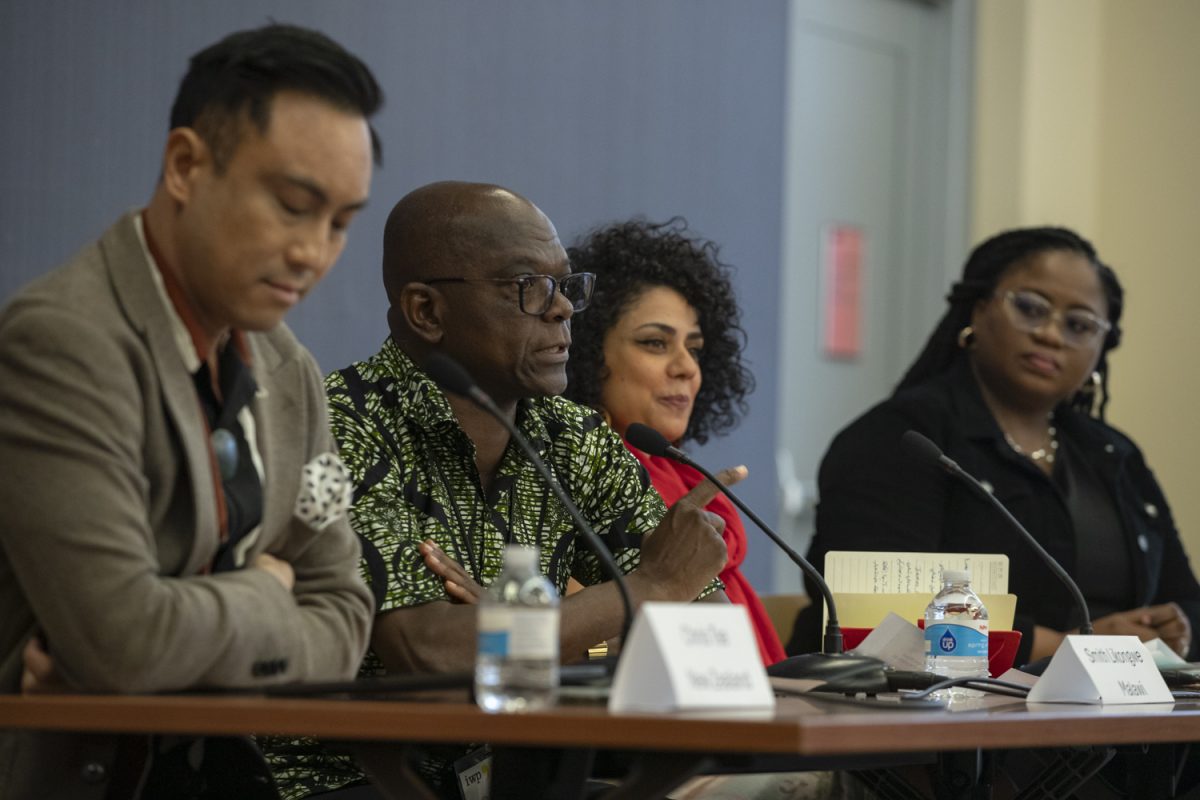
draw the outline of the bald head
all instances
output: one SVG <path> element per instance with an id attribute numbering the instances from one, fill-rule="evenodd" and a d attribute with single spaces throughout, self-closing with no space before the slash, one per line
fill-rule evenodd
<path id="1" fill-rule="evenodd" d="M 400 200 L 390 213 L 384 230 L 383 275 L 385 288 L 392 305 L 396 303 L 405 284 L 434 278 L 460 276 L 479 271 L 478 266 L 508 245 L 515 236 L 534 234 L 544 238 L 544 229 L 554 232 L 553 226 L 541 211 L 524 197 L 496 185 L 450 181 L 428 184 L 413 191 Z"/>

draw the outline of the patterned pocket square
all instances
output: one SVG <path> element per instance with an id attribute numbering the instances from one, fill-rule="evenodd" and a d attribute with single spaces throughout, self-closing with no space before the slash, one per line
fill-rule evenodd
<path id="1" fill-rule="evenodd" d="M 344 514 L 352 501 L 353 493 L 349 473 L 339 457 L 333 453 L 322 453 L 303 467 L 300 492 L 296 502 L 295 514 L 312 528 L 322 530 Z"/>

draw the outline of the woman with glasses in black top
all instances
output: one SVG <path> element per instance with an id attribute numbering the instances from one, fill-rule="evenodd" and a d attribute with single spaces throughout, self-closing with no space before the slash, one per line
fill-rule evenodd
<path id="1" fill-rule="evenodd" d="M 923 433 L 995 495 L 1080 584 L 1098 633 L 1159 637 L 1186 658 L 1196 658 L 1191 631 L 1200 620 L 1200 593 L 1162 493 L 1133 441 L 1104 422 L 1108 371 L 1106 354 L 1119 344 L 1123 291 L 1113 271 L 1101 262 L 1090 242 L 1063 228 L 1031 228 L 1004 232 L 982 243 L 972 253 L 949 296 L 949 308 L 891 398 L 874 407 L 838 435 L 821 464 L 815 535 L 808 556 L 820 570 L 829 550 L 918 551 L 1005 553 L 1010 558 L 1009 587 L 1018 597 L 1015 627 L 1023 633 L 1017 664 L 1051 655 L 1082 620 L 1066 589 L 992 507 L 932 466 L 918 464 L 898 446 L 907 429 Z M 817 650 L 821 609 L 819 593 L 809 585 L 814 605 L 802 612 L 788 650 L 795 653 Z"/>

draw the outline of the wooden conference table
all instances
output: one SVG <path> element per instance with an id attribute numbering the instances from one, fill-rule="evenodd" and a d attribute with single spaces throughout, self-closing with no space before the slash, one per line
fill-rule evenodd
<path id="1" fill-rule="evenodd" d="M 126 733 L 161 733 L 218 735 L 281 734 L 375 743 L 489 742 L 498 747 L 638 751 L 651 755 L 649 768 L 631 778 L 610 797 L 655 797 L 671 789 L 712 758 L 745 755 L 792 758 L 799 762 L 844 758 L 964 751 L 1200 741 L 1200 703 L 1137 706 L 1026 705 L 1022 700 L 992 696 L 960 710 L 878 710 L 822 700 L 782 697 L 775 711 L 757 718 L 704 714 L 610 714 L 602 705 L 569 705 L 543 712 L 514 715 L 490 715 L 465 702 L 426 702 L 406 700 L 289 698 L 214 694 L 137 696 L 58 695 L 0 695 L 0 728 Z"/>

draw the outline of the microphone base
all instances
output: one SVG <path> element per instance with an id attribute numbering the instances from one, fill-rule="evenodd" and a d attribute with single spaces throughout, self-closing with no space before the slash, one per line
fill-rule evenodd
<path id="1" fill-rule="evenodd" d="M 821 685 L 814 687 L 812 691 L 854 694 L 863 693 L 872 694 L 887 692 L 889 688 L 883 661 L 874 657 L 857 655 L 812 653 L 794 656 L 767 667 L 767 674 L 772 677 L 824 681 Z"/>

